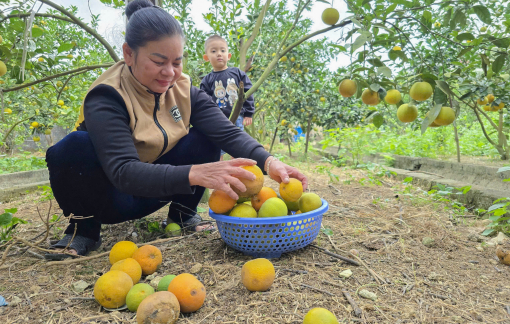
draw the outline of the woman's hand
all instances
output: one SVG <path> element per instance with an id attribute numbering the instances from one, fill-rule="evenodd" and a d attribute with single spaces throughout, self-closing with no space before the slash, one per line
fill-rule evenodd
<path id="1" fill-rule="evenodd" d="M 232 185 L 242 192 L 246 191 L 246 186 L 237 178 L 244 178 L 250 180 L 254 180 L 256 175 L 240 167 L 255 165 L 256 161 L 250 159 L 240 158 L 224 161 L 194 165 L 192 165 L 189 175 L 189 182 L 191 186 L 196 185 L 216 190 L 221 190 L 227 193 L 232 198 L 236 200 L 240 197 L 231 189 Z"/>
<path id="2" fill-rule="evenodd" d="M 290 177 L 298 179 L 302 184 L 304 190 L 306 190 L 308 183 L 306 176 L 299 172 L 299 170 L 284 163 L 278 160 L 271 156 L 267 159 L 265 164 L 267 173 L 271 178 L 279 183 L 283 182 L 288 183 Z"/>

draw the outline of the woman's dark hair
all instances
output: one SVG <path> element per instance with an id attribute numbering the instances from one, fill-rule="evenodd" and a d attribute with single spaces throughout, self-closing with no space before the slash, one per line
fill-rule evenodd
<path id="1" fill-rule="evenodd" d="M 128 4 L 125 11 L 128 21 L 125 34 L 125 40 L 131 49 L 135 51 L 139 48 L 144 46 L 147 42 L 156 41 L 164 37 L 170 37 L 178 35 L 184 38 L 184 34 L 178 21 L 167 12 L 161 8 L 152 4 L 149 0 L 136 0 Z"/>

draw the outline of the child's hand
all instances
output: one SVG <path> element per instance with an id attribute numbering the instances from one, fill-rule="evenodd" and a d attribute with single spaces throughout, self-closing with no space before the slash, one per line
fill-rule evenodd
<path id="1" fill-rule="evenodd" d="M 252 117 L 244 117 L 243 121 L 243 125 L 246 126 L 248 126 L 252 124 Z"/>

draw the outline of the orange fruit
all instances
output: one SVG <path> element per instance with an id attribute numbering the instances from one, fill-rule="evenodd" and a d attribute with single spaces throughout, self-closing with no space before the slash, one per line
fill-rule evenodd
<path id="1" fill-rule="evenodd" d="M 140 265 L 142 269 L 142 275 L 149 275 L 155 272 L 160 264 L 162 263 L 162 255 L 160 250 L 156 247 L 152 245 L 144 245 L 134 252 L 132 258 L 136 260 Z"/>
<path id="2" fill-rule="evenodd" d="M 273 264 L 267 259 L 263 258 L 259 258 L 246 262 L 243 266 L 241 272 L 241 280 L 244 286 L 250 291 L 267 291 L 271 286 L 275 278 L 275 270 Z"/>
<path id="3" fill-rule="evenodd" d="M 384 99 L 385 99 L 386 103 L 391 104 L 398 104 L 401 100 L 401 94 L 398 90 L 394 89 L 390 89 L 392 90 L 387 91 L 387 94 Z"/>
<path id="4" fill-rule="evenodd" d="M 442 107 L 440 112 L 434 121 L 434 123 L 438 125 L 445 126 L 451 124 L 455 119 L 455 112 L 452 108 L 448 107 Z"/>
<path id="5" fill-rule="evenodd" d="M 241 197 L 250 197 L 259 192 L 263 186 L 264 181 L 264 177 L 262 171 L 257 165 L 251 166 L 242 166 L 242 168 L 252 173 L 256 176 L 256 180 L 250 180 L 243 178 L 238 178 L 246 187 L 246 191 L 241 192 L 236 188 L 232 185 L 232 190 Z"/>
<path id="6" fill-rule="evenodd" d="M 501 103 L 499 105 L 494 108 L 497 108 L 499 110 L 503 109 L 505 105 L 503 102 L 499 102 Z"/>
<path id="7" fill-rule="evenodd" d="M 219 190 L 214 190 L 210 196 L 208 202 L 210 209 L 214 212 L 218 214 L 222 214 L 226 213 L 232 209 L 236 203 L 237 201 L 229 196 L 228 195 L 228 194 L 223 191 Z"/>
<path id="8" fill-rule="evenodd" d="M 417 107 L 411 104 L 403 104 L 398 108 L 397 113 L 397 118 L 402 122 L 406 123 L 414 121 L 417 117 L 418 116 L 418 112 Z"/>
<path id="9" fill-rule="evenodd" d="M 298 201 L 301 196 L 303 192 L 303 188 L 302 184 L 299 180 L 294 178 L 290 178 L 289 183 L 285 184 L 286 183 L 281 182 L 279 188 L 279 192 L 282 199 L 289 202 L 293 202 Z"/>
<path id="10" fill-rule="evenodd" d="M 126 273 L 132 278 L 133 284 L 137 284 L 140 279 L 142 274 L 142 270 L 140 265 L 135 259 L 131 258 L 125 258 L 127 259 L 120 260 L 113 264 L 110 270 L 117 270 L 122 271 Z"/>
<path id="11" fill-rule="evenodd" d="M 180 306 L 176 297 L 173 293 L 166 291 L 159 291 L 148 296 L 140 303 L 137 309 L 137 314 L 136 316 L 138 324 L 172 324 L 177 322 L 180 312 Z"/>
<path id="12" fill-rule="evenodd" d="M 333 8 L 326 8 L 323 12 L 321 18 L 324 23 L 328 25 L 334 25 L 338 22 L 339 18 L 339 13 L 337 9 Z"/>
<path id="13" fill-rule="evenodd" d="M 303 324 L 339 324 L 338 320 L 335 315 L 328 310 L 323 308 L 313 308 L 306 314 L 303 320 Z"/>
<path id="14" fill-rule="evenodd" d="M 124 305 L 126 301 L 126 297 L 133 284 L 133 282 L 130 276 L 124 272 L 117 270 L 112 270 L 102 275 L 96 282 L 94 286 L 94 297 L 99 304 L 106 308 L 118 308 Z"/>
<path id="15" fill-rule="evenodd" d="M 348 79 L 346 79 L 342 81 L 339 86 L 339 90 L 340 94 L 344 97 L 349 97 L 353 96 L 356 92 L 357 90 L 357 86 L 355 81 Z"/>
<path id="16" fill-rule="evenodd" d="M 410 97 L 415 100 L 418 101 L 424 101 L 428 99 L 432 94 L 433 93 L 433 89 L 431 85 L 427 82 L 417 82 L 412 85 L 412 86 L 410 90 Z"/>
<path id="17" fill-rule="evenodd" d="M 118 241 L 112 248 L 109 254 L 109 258 L 110 264 L 114 264 L 118 261 L 128 258 L 131 258 L 133 254 L 138 248 L 135 243 L 134 243 L 130 241 Z"/>
<path id="18" fill-rule="evenodd" d="M 268 199 L 273 197 L 277 197 L 277 195 L 275 191 L 271 188 L 267 187 L 262 187 L 262 189 L 256 194 L 251 198 L 251 204 L 253 208 L 258 212 L 260 208 L 264 202 Z"/>
<path id="19" fill-rule="evenodd" d="M 492 94 L 488 94 L 486 98 L 487 98 L 488 102 L 488 103 L 492 103 L 495 99 L 495 96 Z"/>
<path id="20" fill-rule="evenodd" d="M 477 102 L 477 104 L 482 106 L 487 104 L 488 102 L 488 97 L 484 97 L 484 99 L 482 100 L 478 99 Z"/>
<path id="21" fill-rule="evenodd" d="M 206 290 L 204 286 L 196 277 L 191 274 L 187 273 L 182 273 L 184 274 L 177 275 L 170 283 L 168 287 L 168 291 L 174 294 L 179 302 L 181 312 L 186 313 L 194 312 L 198 310 L 203 304 L 206 296 Z"/>
<path id="22" fill-rule="evenodd" d="M 362 102 L 368 105 L 375 105 L 379 104 L 380 100 L 378 92 L 373 91 L 370 89 L 365 89 L 362 94 L 361 99 L 362 97 Z"/>

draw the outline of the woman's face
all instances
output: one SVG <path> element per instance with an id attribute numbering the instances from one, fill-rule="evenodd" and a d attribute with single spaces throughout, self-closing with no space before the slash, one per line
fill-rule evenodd
<path id="1" fill-rule="evenodd" d="M 181 36 L 176 35 L 171 37 L 165 37 L 160 40 L 148 42 L 145 46 L 138 48 L 136 54 L 125 42 L 123 46 L 123 53 L 126 64 L 131 67 L 131 70 L 134 76 L 140 83 L 148 88 L 152 91 L 158 93 L 165 93 L 171 85 L 175 83 L 182 73 L 183 46 L 184 42 Z"/>

